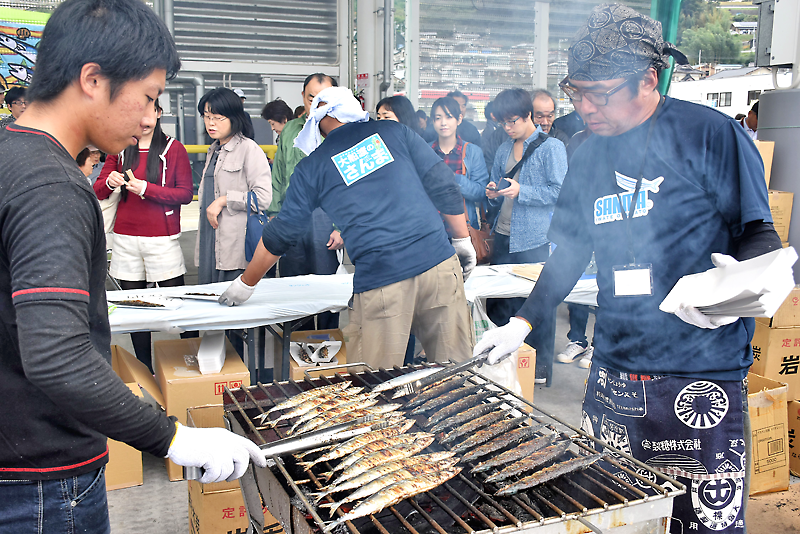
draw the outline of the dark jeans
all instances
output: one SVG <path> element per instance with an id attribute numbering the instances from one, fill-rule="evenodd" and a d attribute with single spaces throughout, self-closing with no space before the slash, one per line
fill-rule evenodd
<path id="1" fill-rule="evenodd" d="M 40 481 L 10 481 L 0 480 L 0 534 L 67 534 L 80 533 L 107 534 L 111 532 L 109 520 L 105 479 L 104 475 L 105 467 L 83 475 L 63 479 Z"/>
<path id="2" fill-rule="evenodd" d="M 537 377 L 545 378 L 546 370 L 551 369 L 554 352 L 556 314 L 554 309 L 526 338 L 525 342 L 537 351 Z M 543 245 L 534 249 L 513 253 L 509 253 L 509 237 L 494 233 L 494 251 L 491 264 L 511 264 L 534 263 L 546 261 L 549 256 L 549 244 Z M 487 314 L 492 322 L 497 326 L 502 326 L 508 323 L 509 319 L 515 315 L 524 302 L 526 298 L 501 298 L 499 299 L 487 299 Z"/>
<path id="3" fill-rule="evenodd" d="M 569 321 L 570 329 L 567 335 L 570 342 L 579 342 L 584 348 L 588 346 L 588 342 L 586 332 L 589 314 L 589 308 L 583 305 L 568 303 Z"/>

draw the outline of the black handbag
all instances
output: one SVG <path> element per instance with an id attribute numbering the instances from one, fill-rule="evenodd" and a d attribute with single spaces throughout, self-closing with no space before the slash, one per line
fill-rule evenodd
<path id="1" fill-rule="evenodd" d="M 264 228 L 268 221 L 267 215 L 259 210 L 257 197 L 254 192 L 250 191 L 247 198 L 247 221 L 245 241 L 245 255 L 247 262 L 251 261 L 257 247 L 261 239 Z"/>

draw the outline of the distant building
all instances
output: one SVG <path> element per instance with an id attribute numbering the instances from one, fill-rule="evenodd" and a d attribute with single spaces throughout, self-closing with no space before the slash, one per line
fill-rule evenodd
<path id="1" fill-rule="evenodd" d="M 757 31 L 758 23 L 756 22 L 732 22 L 730 30 L 733 34 L 751 35 L 755 35 Z"/>
<path id="2" fill-rule="evenodd" d="M 673 79 L 669 92 L 670 97 L 715 107 L 720 111 L 732 117 L 739 113 L 747 113 L 755 101 L 759 99 L 763 92 L 775 89 L 770 69 L 755 67 L 740 67 L 740 68 L 720 71 L 704 79 L 684 81 Z M 778 74 L 778 82 L 782 87 L 791 84 L 791 74 L 787 71 Z"/>

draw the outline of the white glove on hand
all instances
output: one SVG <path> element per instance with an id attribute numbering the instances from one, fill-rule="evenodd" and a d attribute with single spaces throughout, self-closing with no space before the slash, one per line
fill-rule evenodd
<path id="1" fill-rule="evenodd" d="M 675 313 L 675 315 L 685 322 L 700 328 L 711 329 L 715 329 L 721 326 L 727 325 L 737 321 L 740 317 L 726 316 L 709 316 L 704 314 L 695 307 L 687 305 L 681 305 Z"/>
<path id="2" fill-rule="evenodd" d="M 471 239 L 469 236 L 464 238 L 453 238 L 451 242 L 460 261 L 463 273 L 463 279 L 465 282 L 477 263 L 476 251 L 472 245 Z"/>
<path id="3" fill-rule="evenodd" d="M 531 330 L 527 322 L 515 317 L 511 317 L 507 325 L 486 331 L 480 341 L 476 345 L 473 352 L 473 357 L 492 349 L 488 356 L 487 361 L 489 365 L 494 365 L 505 359 L 520 347 Z"/>
<path id="4" fill-rule="evenodd" d="M 732 323 L 739 319 L 738 317 L 728 316 L 709 316 L 704 314 L 695 307 L 687 305 L 681 305 L 675 313 L 675 315 L 685 322 L 700 328 L 711 329 L 715 329 L 721 326 L 727 325 Z M 736 259 L 728 255 L 720 253 L 711 253 L 711 260 L 715 267 L 723 269 L 728 266 L 738 263 Z"/>
<path id="5" fill-rule="evenodd" d="M 718 268 L 724 268 L 731 265 L 738 263 L 738 260 L 728 255 L 720 253 L 711 253 L 711 259 L 712 263 Z"/>
<path id="6" fill-rule="evenodd" d="M 232 306 L 239 305 L 247 301 L 252 295 L 256 286 L 249 286 L 242 281 L 242 274 L 233 281 L 227 290 L 219 297 L 218 302 L 223 305 Z"/>
<path id="7" fill-rule="evenodd" d="M 166 457 L 179 465 L 186 467 L 199 467 L 205 470 L 200 482 L 207 483 L 236 480 L 244 474 L 248 467 L 250 458 L 258 467 L 266 467 L 266 458 L 258 446 L 251 441 L 222 428 L 194 428 L 181 425 L 176 423 L 177 428 L 175 436 Z"/>

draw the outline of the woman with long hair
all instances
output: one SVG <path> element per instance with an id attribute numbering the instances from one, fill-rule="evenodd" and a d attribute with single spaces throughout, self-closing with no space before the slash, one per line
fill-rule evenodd
<path id="1" fill-rule="evenodd" d="M 99 200 L 107 199 L 118 187 L 121 193 L 113 229 L 115 235 L 109 274 L 118 280 L 122 289 L 144 289 L 149 281 L 163 287 L 184 286 L 185 263 L 179 240 L 180 234 L 180 206 L 191 202 L 193 195 L 192 171 L 186 150 L 180 142 L 162 132 L 160 120 L 162 111 L 157 99 L 153 106 L 142 119 L 143 133 L 137 145 L 130 146 L 118 155 L 109 155 L 97 180 L 93 186 Z M 149 331 L 130 334 L 137 357 L 152 369 Z M 132 179 L 127 176 L 129 169 L 133 174 Z"/>
<path id="2" fill-rule="evenodd" d="M 245 239 L 248 209 L 247 202 L 249 192 L 255 193 L 260 211 L 266 210 L 270 203 L 272 195 L 271 171 L 265 154 L 257 144 L 246 136 L 247 122 L 241 100 L 231 89 L 217 88 L 205 94 L 198 104 L 198 112 L 202 115 L 207 133 L 214 141 L 208 150 L 206 162 L 199 188 L 200 216 L 194 262 L 198 265 L 198 280 L 200 284 L 235 280 L 243 272 L 248 263 L 245 256 Z"/>
<path id="3" fill-rule="evenodd" d="M 412 104 L 406 96 L 398 95 L 397 96 L 387 97 L 379 101 L 376 107 L 376 115 L 379 120 L 393 120 L 405 125 L 419 135 L 422 135 L 422 131 L 419 126 L 419 122 Z"/>
<path id="4" fill-rule="evenodd" d="M 443 97 L 436 100 L 431 109 L 431 119 L 438 138 L 430 145 L 453 171 L 462 194 L 465 200 L 468 223 L 476 229 L 480 228 L 480 220 L 478 210 L 486 200 L 485 188 L 489 181 L 489 176 L 480 147 L 472 143 L 464 142 L 457 134 L 457 129 L 463 118 L 458 102 L 451 97 Z"/>

